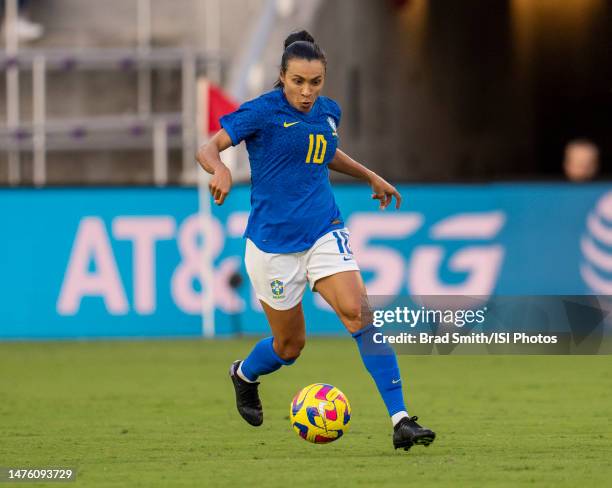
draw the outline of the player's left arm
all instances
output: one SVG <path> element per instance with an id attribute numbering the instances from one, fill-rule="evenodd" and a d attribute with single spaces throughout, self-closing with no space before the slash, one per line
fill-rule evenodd
<path id="1" fill-rule="evenodd" d="M 383 210 L 392 202 L 394 196 L 396 199 L 396 209 L 399 209 L 402 201 L 402 197 L 396 188 L 384 179 L 355 160 L 339 149 L 337 149 L 333 159 L 328 166 L 332 170 L 360 179 L 369 183 L 373 191 L 372 198 L 380 200 L 380 209 Z"/>

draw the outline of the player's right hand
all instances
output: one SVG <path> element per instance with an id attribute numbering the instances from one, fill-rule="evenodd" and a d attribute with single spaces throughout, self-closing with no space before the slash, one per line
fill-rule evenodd
<path id="1" fill-rule="evenodd" d="M 216 169 L 209 182 L 209 189 L 216 205 L 222 205 L 224 201 L 229 193 L 232 186 L 232 178 L 230 170 L 225 166 L 221 166 Z"/>

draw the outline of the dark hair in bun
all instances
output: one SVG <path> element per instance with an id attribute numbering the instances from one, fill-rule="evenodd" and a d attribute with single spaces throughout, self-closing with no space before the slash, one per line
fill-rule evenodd
<path id="1" fill-rule="evenodd" d="M 285 74 L 288 64 L 291 59 L 319 60 L 326 66 L 327 61 L 324 53 L 316 43 L 312 35 L 305 30 L 292 32 L 284 41 L 284 50 L 281 61 L 281 72 Z M 283 84 L 279 77 L 274 86 L 282 88 Z"/>
<path id="2" fill-rule="evenodd" d="M 285 39 L 284 44 L 285 51 L 292 43 L 302 41 L 311 43 L 315 45 L 315 41 L 311 34 L 305 30 L 299 31 L 294 31 Z"/>

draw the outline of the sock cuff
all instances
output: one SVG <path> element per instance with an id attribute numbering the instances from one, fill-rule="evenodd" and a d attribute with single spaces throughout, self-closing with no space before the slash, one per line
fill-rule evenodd
<path id="1" fill-rule="evenodd" d="M 292 365 L 295 361 L 295 359 L 289 360 L 285 360 L 280 357 L 274 350 L 273 345 L 273 337 L 266 338 L 266 342 L 270 350 L 271 355 L 273 356 L 276 361 L 285 366 L 287 366 Z"/>
<path id="2" fill-rule="evenodd" d="M 372 330 L 373 329 L 375 329 L 375 325 L 371 324 L 356 332 L 351 334 L 354 339 L 356 339 L 365 333 L 366 333 Z"/>
<path id="3" fill-rule="evenodd" d="M 249 382 L 256 382 L 258 378 L 258 375 L 254 374 L 253 372 L 249 370 L 248 366 L 245 366 L 245 361 L 242 361 L 239 368 L 237 372 L 238 375 L 244 379 Z"/>
<path id="4" fill-rule="evenodd" d="M 391 414 L 391 419 L 393 426 L 397 425 L 401 419 L 410 417 L 406 410 L 403 409 Z"/>
<path id="5" fill-rule="evenodd" d="M 251 372 L 247 372 L 243 371 L 244 361 L 241 361 L 240 365 L 236 370 L 236 374 L 241 378 L 246 381 L 250 383 L 255 383 L 258 377 Z"/>

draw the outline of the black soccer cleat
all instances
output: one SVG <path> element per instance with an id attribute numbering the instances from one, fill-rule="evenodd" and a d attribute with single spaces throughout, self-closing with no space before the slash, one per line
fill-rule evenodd
<path id="1" fill-rule="evenodd" d="M 418 417 L 414 416 L 412 417 L 406 417 L 400 420 L 394 427 L 393 444 L 395 449 L 402 448 L 407 451 L 414 445 L 421 445 L 428 446 L 435 440 L 436 434 L 429 429 L 421 426 L 417 423 Z"/>
<path id="2" fill-rule="evenodd" d="M 261 402 L 258 393 L 258 388 L 259 382 L 251 383 L 244 380 L 237 375 L 237 370 L 242 361 L 238 360 L 231 364 L 229 373 L 235 390 L 237 410 L 240 414 L 250 425 L 259 426 L 263 423 L 263 411 Z"/>

